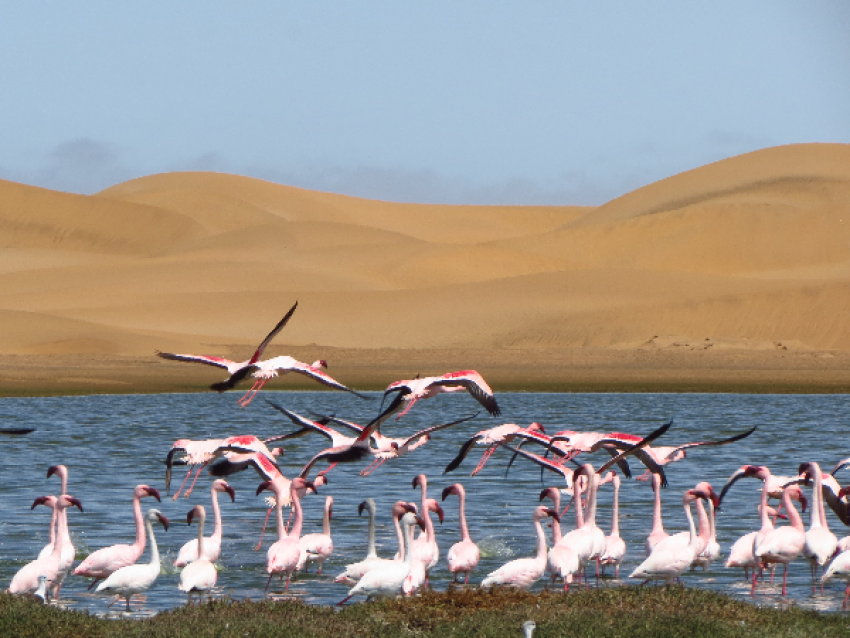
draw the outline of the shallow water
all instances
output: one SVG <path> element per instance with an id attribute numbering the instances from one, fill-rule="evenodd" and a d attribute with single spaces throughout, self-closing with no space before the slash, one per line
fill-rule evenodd
<path id="1" fill-rule="evenodd" d="M 686 460 L 667 467 L 670 486 L 664 493 L 664 522 L 668 533 L 687 529 L 681 502 L 682 492 L 705 479 L 719 491 L 729 476 L 744 463 L 768 465 L 775 474 L 794 475 L 800 462 L 818 461 L 826 472 L 849 453 L 843 439 L 850 395 L 548 394 L 500 393 L 501 418 L 491 418 L 484 411 L 474 420 L 437 433 L 428 444 L 399 460 L 386 463 L 369 477 L 358 476 L 362 465 L 339 465 L 329 474 L 330 484 L 304 500 L 304 533 L 320 531 L 324 495 L 334 496 L 332 532 L 336 553 L 325 563 L 325 575 L 304 574 L 293 583 L 288 594 L 314 604 L 334 604 L 346 596 L 348 589 L 331 581 L 347 564 L 365 557 L 366 516 L 357 517 L 358 504 L 369 495 L 378 502 L 378 552 L 389 557 L 397 550 L 389 509 L 397 499 L 420 501 L 410 482 L 418 472 L 429 475 L 429 494 L 437 499 L 445 486 L 462 481 L 468 493 L 467 514 L 471 534 L 482 549 L 482 559 L 471 581 L 477 584 L 489 572 L 512 558 L 532 555 L 536 546 L 531 517 L 542 486 L 562 486 L 562 478 L 548 473 L 541 484 L 539 468 L 519 458 L 506 479 L 507 451 L 498 451 L 480 474 L 470 478 L 482 448 L 474 449 L 457 471 L 443 476 L 442 471 L 472 433 L 506 422 L 540 421 L 550 433 L 561 429 L 615 431 L 646 434 L 671 418 L 674 424 L 658 445 L 722 438 L 759 426 L 749 439 L 723 447 L 691 450 Z M 168 532 L 155 528 L 165 571 L 145 596 L 134 598 L 134 616 L 145 616 L 185 603 L 172 562 L 182 544 L 196 536 L 197 527 L 185 525 L 186 514 L 198 502 L 209 508 L 210 476 L 203 474 L 190 498 L 174 501 L 165 494 L 163 461 L 173 441 L 180 438 L 203 439 L 250 433 L 263 438 L 294 430 L 292 424 L 262 400 L 263 395 L 298 413 L 323 412 L 365 423 L 378 412 L 378 403 L 337 392 L 264 392 L 245 410 L 236 405 L 237 394 L 188 394 L 0 399 L 0 427 L 37 427 L 37 432 L 23 436 L 4 436 L 5 462 L 0 469 L 0 584 L 6 588 L 16 570 L 35 557 L 47 540 L 50 512 L 46 507 L 29 508 L 36 496 L 58 493 L 58 478 L 45 479 L 48 466 L 61 463 L 69 467 L 69 492 L 82 500 L 86 512 L 70 511 L 68 520 L 78 559 L 105 545 L 134 542 L 131 496 L 136 484 L 146 483 L 162 491 L 163 503 L 143 499 L 143 510 L 156 506 L 172 521 Z M 845 584 L 830 583 L 823 594 L 811 594 L 808 563 L 800 558 L 789 566 L 789 596 L 781 597 L 781 567 L 775 585 L 760 585 L 753 600 L 740 571 L 722 567 L 732 542 L 759 526 L 756 510 L 762 483 L 743 479 L 731 490 L 717 519 L 717 535 L 724 554 L 708 571 L 685 574 L 685 585 L 714 589 L 765 605 L 793 604 L 825 611 L 840 610 Z M 229 478 L 236 491 L 236 503 L 223 496 L 224 540 L 215 596 L 258 599 L 285 595 L 276 579 L 266 593 L 265 549 L 276 539 L 272 526 L 260 551 L 254 551 L 266 511 L 263 497 L 254 495 L 260 480 L 252 469 Z M 603 587 L 634 583 L 625 577 L 644 559 L 643 547 L 652 519 L 652 492 L 648 483 L 624 479 L 621 490 L 621 534 L 629 548 L 619 580 L 603 579 Z M 479 405 L 465 393 L 423 401 L 399 421 L 386 423 L 383 432 L 394 437 L 475 413 Z M 442 559 L 431 575 L 431 588 L 445 590 L 451 577 L 445 566 L 445 553 L 459 538 L 456 496 L 444 502 L 445 524 L 436 526 Z M 63 605 L 104 615 L 111 598 L 87 592 L 88 580 L 69 574 L 62 589 Z M 325 438 L 313 434 L 287 443 L 279 462 L 285 474 L 292 477 L 315 452 L 327 446 Z M 610 527 L 611 487 L 601 487 L 597 523 L 607 532 Z M 845 534 L 843 526 L 827 507 L 830 525 L 839 537 Z M 175 490 L 186 474 L 177 466 L 171 488 Z M 599 453 L 585 458 L 598 466 L 609 457 Z M 644 469 L 632 460 L 634 476 Z"/>

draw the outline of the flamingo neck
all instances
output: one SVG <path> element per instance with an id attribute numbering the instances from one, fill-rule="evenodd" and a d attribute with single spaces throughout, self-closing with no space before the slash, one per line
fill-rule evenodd
<path id="1" fill-rule="evenodd" d="M 698 537 L 703 538 L 707 540 L 710 533 L 710 523 L 701 499 L 698 499 L 696 503 L 698 522 Z"/>
<path id="2" fill-rule="evenodd" d="M 160 558 L 151 520 L 146 518 L 145 524 L 150 541 L 150 565 L 160 566 Z"/>
<path id="3" fill-rule="evenodd" d="M 786 489 L 783 493 L 782 501 L 787 513 L 788 519 L 791 527 L 803 531 L 805 530 L 801 517 L 795 506 L 792 503 L 790 492 Z"/>
<path id="4" fill-rule="evenodd" d="M 813 500 L 810 515 L 810 529 L 814 529 L 818 527 L 822 527 L 825 519 L 823 512 L 822 479 L 822 475 L 819 467 L 816 463 L 812 463 L 814 471 L 814 485 L 812 493 Z"/>
<path id="5" fill-rule="evenodd" d="M 283 518 L 282 508 L 283 508 L 282 500 L 282 495 L 276 493 L 275 504 L 275 511 L 278 535 L 278 541 L 281 541 L 287 538 L 287 532 Z"/>
<path id="6" fill-rule="evenodd" d="M 367 558 L 372 558 L 377 557 L 375 542 L 376 529 L 375 520 L 375 512 L 373 508 L 368 508 L 369 517 L 367 543 Z M 403 539 L 399 525 L 398 520 L 394 520 L 399 538 L 399 544 L 401 549 L 403 549 Z"/>
<path id="7" fill-rule="evenodd" d="M 462 541 L 471 541 L 471 539 L 468 528 L 465 513 L 465 491 L 461 490 L 459 494 L 459 515 L 460 529 Z"/>
<path id="8" fill-rule="evenodd" d="M 214 522 L 214 528 L 212 538 L 216 538 L 220 539 L 222 536 L 222 519 L 218 496 L 218 491 L 212 488 L 211 493 L 212 507 Z"/>
<path id="9" fill-rule="evenodd" d="M 618 520 L 619 506 L 619 492 L 620 484 L 619 480 L 616 476 L 614 480 L 614 492 L 612 508 L 611 536 L 619 536 L 619 524 Z"/>
<path id="10" fill-rule="evenodd" d="M 534 519 L 534 523 L 537 536 L 537 549 L 536 560 L 544 564 L 546 563 L 548 547 L 547 548 L 546 538 L 540 518 L 536 517 Z"/>
<path id="11" fill-rule="evenodd" d="M 695 552 L 698 547 L 699 538 L 697 534 L 695 525 L 690 506 L 690 502 L 688 500 L 684 505 L 685 514 L 689 525 L 689 548 Z"/>
<path id="12" fill-rule="evenodd" d="M 586 526 L 592 529 L 596 528 L 596 524 L 595 520 L 596 514 L 596 509 L 597 493 L 600 479 L 599 475 L 593 472 L 588 479 L 589 483 L 589 486 L 587 502 L 587 516 L 585 522 Z"/>
<path id="13" fill-rule="evenodd" d="M 54 507 L 54 511 L 56 512 L 57 528 L 56 537 L 51 555 L 52 559 L 54 556 L 58 562 L 67 539 L 69 538 L 67 519 L 65 508 L 61 507 L 58 503 Z"/>
<path id="14" fill-rule="evenodd" d="M 651 534 L 659 534 L 664 533 L 662 513 L 660 487 L 660 481 L 657 474 L 653 474 L 654 501 L 653 520 L 653 525 Z"/>
<path id="15" fill-rule="evenodd" d="M 133 546 L 140 554 L 144 549 L 146 543 L 145 528 L 145 522 L 142 514 L 140 498 L 134 494 L 133 501 L 133 512 L 136 529 L 136 538 Z"/>
<path id="16" fill-rule="evenodd" d="M 199 561 L 204 555 L 204 540 L 203 531 L 205 519 L 205 515 L 200 515 L 198 521 L 198 553 Z"/>
<path id="17" fill-rule="evenodd" d="M 290 507 L 294 508 L 294 519 L 291 527 L 289 531 L 289 536 L 296 539 L 300 538 L 302 526 L 302 511 L 299 498 L 296 492 L 293 490 L 291 497 L 292 502 Z"/>
<path id="18" fill-rule="evenodd" d="M 412 567 L 413 555 L 412 547 L 413 541 L 413 536 L 412 524 L 404 524 L 403 526 L 403 547 L 402 547 L 404 554 L 403 562 L 409 571 Z"/>
<path id="19" fill-rule="evenodd" d="M 562 530 L 559 521 L 553 518 L 551 523 L 553 532 L 553 545 L 556 545 L 560 543 L 562 538 Z M 556 512 L 560 512 L 560 503 L 561 499 L 559 490 L 555 490 L 555 495 L 553 498 L 553 506 Z"/>
<path id="20" fill-rule="evenodd" d="M 330 511 L 332 500 L 326 499 L 325 507 L 323 515 L 323 534 L 329 537 L 331 533 L 330 524 Z"/>
<path id="21" fill-rule="evenodd" d="M 580 480 L 574 483 L 574 502 L 576 521 L 576 530 L 584 526 L 584 514 L 582 506 L 582 493 L 583 493 Z"/>

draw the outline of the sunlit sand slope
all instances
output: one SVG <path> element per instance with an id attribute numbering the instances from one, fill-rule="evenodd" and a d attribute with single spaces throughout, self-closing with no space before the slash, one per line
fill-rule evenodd
<path id="1" fill-rule="evenodd" d="M 772 148 L 718 162 L 651 184 L 597 208 L 449 206 L 393 204 L 309 191 L 239 176 L 208 173 L 176 173 L 150 176 L 117 185 L 93 196 L 74 195 L 0 181 L 0 354 L 69 354 L 150 355 L 156 349 L 214 353 L 236 346 L 251 350 L 297 299 L 299 310 L 269 352 L 286 352 L 286 345 L 350 348 L 513 348 L 527 350 L 589 346 L 615 349 L 662 348 L 683 343 L 750 349 L 850 349 L 850 331 L 842 329 L 850 307 L 850 145 L 814 144 Z"/>

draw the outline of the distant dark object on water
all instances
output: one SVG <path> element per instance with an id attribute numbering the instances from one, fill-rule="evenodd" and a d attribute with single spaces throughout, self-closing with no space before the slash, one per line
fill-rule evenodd
<path id="1" fill-rule="evenodd" d="M 0 428 L 0 434 L 17 435 L 21 435 L 28 434 L 35 431 L 37 428 Z"/>

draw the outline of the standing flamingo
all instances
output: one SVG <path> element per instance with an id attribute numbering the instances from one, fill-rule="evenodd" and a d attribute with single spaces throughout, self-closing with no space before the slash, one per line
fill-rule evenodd
<path id="1" fill-rule="evenodd" d="M 667 584 L 671 584 L 683 573 L 689 568 L 697 554 L 698 539 L 690 505 L 695 500 L 699 498 L 708 499 L 710 494 L 693 489 L 686 491 L 682 501 L 689 527 L 689 543 L 683 547 L 678 543 L 670 542 L 670 538 L 658 542 L 654 547 L 650 555 L 630 574 L 629 578 L 640 578 L 647 582 L 651 580 L 663 580 Z"/>
<path id="2" fill-rule="evenodd" d="M 553 518 L 551 524 L 553 535 L 553 543 L 547 554 L 547 569 L 550 574 L 553 586 L 557 579 L 561 578 L 565 592 L 569 590 L 569 585 L 573 580 L 574 575 L 579 573 L 580 569 L 578 555 L 573 548 L 564 543 L 559 519 Z M 545 498 L 549 498 L 553 501 L 554 511 L 560 511 L 561 491 L 553 487 L 542 490 L 539 496 L 540 502 Z M 576 509 L 577 521 L 580 517 L 582 523 L 581 507 L 577 505 Z M 577 498 L 580 502 L 580 487 L 577 487 Z"/>
<path id="3" fill-rule="evenodd" d="M 481 584 L 481 588 L 486 588 L 495 585 L 500 585 L 528 589 L 544 575 L 547 562 L 547 543 L 541 521 L 546 516 L 559 520 L 558 513 L 551 509 L 539 505 L 533 512 L 533 520 L 537 537 L 537 551 L 535 557 L 516 559 L 507 563 L 486 576 Z"/>
<path id="4" fill-rule="evenodd" d="M 397 381 L 388 385 L 384 393 L 383 400 L 396 392 L 396 395 L 387 408 L 380 414 L 379 418 L 385 418 L 401 410 L 397 419 L 406 414 L 418 400 L 433 397 L 440 394 L 467 390 L 492 416 L 500 415 L 500 410 L 492 390 L 479 373 L 473 370 L 447 373 L 441 376 L 436 376 Z"/>
<path id="5" fill-rule="evenodd" d="M 117 594 L 117 598 L 110 606 L 122 597 L 126 600 L 126 611 L 131 613 L 130 600 L 134 594 L 143 592 L 150 588 L 160 574 L 161 568 L 159 553 L 152 525 L 152 521 L 159 521 L 167 532 L 169 521 L 158 509 L 150 509 L 145 518 L 145 522 L 151 546 L 149 563 L 128 565 L 117 570 L 105 579 L 97 588 L 97 592 L 105 592 Z"/>
<path id="6" fill-rule="evenodd" d="M 760 562 L 754 555 L 754 544 L 758 534 L 764 535 L 773 529 L 775 518 L 786 518 L 772 507 L 759 505 L 759 514 L 763 524 L 761 530 L 752 531 L 738 538 L 732 546 L 725 567 L 740 568 L 744 569 L 744 580 L 749 582 L 749 569 L 756 569 L 760 568 Z M 766 517 L 761 516 L 762 511 L 768 512 Z"/>
<path id="7" fill-rule="evenodd" d="M 813 501 L 810 517 L 810 526 L 805 535 L 805 541 L 803 552 L 810 562 L 812 574 L 812 585 L 814 591 L 819 568 L 823 569 L 827 562 L 835 555 L 838 542 L 837 537 L 830 531 L 825 514 L 823 494 L 823 474 L 819 465 L 815 462 L 801 464 L 799 469 L 800 475 L 814 482 L 812 494 Z"/>
<path id="8" fill-rule="evenodd" d="M 619 533 L 619 500 L 620 478 L 614 471 L 611 472 L 614 492 L 612 510 L 611 533 L 605 538 L 605 550 L 603 554 L 600 558 L 600 564 L 604 572 L 604 567 L 611 564 L 615 570 L 615 577 L 619 579 L 619 569 L 627 550 L 626 544 Z"/>
<path id="9" fill-rule="evenodd" d="M 342 605 L 353 597 L 359 595 L 365 596 L 369 600 L 376 596 L 397 596 L 401 594 L 403 586 L 411 571 L 413 562 L 412 537 L 412 527 L 418 522 L 416 516 L 409 511 L 402 516 L 400 523 L 403 531 L 404 547 L 404 561 L 397 561 L 379 566 L 365 573 L 355 586 L 349 591 L 349 595 L 337 604 Z"/>
<path id="10" fill-rule="evenodd" d="M 49 581 L 56 581 L 60 570 L 60 564 L 65 535 L 67 534 L 67 518 L 63 516 L 57 516 L 57 527 L 56 542 L 50 555 L 45 558 L 32 561 L 20 569 L 13 577 L 9 587 L 10 593 L 17 594 L 34 593 L 39 587 L 39 576 L 46 576 Z M 43 496 L 36 499 L 31 506 L 32 510 L 38 505 L 44 505 L 53 509 L 64 510 L 74 505 L 83 511 L 81 502 L 69 494 L 60 496 Z"/>
<path id="11" fill-rule="evenodd" d="M 850 598 L 850 550 L 841 550 L 831 562 L 821 578 L 822 583 L 828 582 L 834 578 L 843 578 L 848 581 L 842 605 L 842 610 L 846 609 L 848 601 Z M 840 488 L 838 495 L 840 499 L 850 492 L 850 487 Z"/>
<path id="12" fill-rule="evenodd" d="M 224 480 L 218 479 L 211 485 L 211 497 L 214 521 L 214 528 L 212 536 L 204 538 L 204 558 L 210 562 L 214 563 L 218 560 L 221 548 L 223 529 L 221 512 L 218 500 L 218 494 L 225 491 L 234 503 L 235 499 L 235 490 Z M 197 539 L 192 539 L 182 546 L 173 564 L 177 567 L 184 567 L 198 558 L 198 544 Z"/>
<path id="13" fill-rule="evenodd" d="M 415 558 L 422 562 L 425 573 L 423 586 L 428 587 L 430 572 L 439 560 L 439 548 L 437 544 L 433 524 L 430 515 L 431 511 L 437 512 L 441 524 L 443 520 L 443 510 L 435 500 L 427 498 L 427 476 L 419 473 L 412 481 L 413 488 L 421 488 L 422 517 L 425 525 L 425 535 L 414 542 Z M 418 588 L 419 583 L 415 583 L 414 589 Z"/>
<path id="14" fill-rule="evenodd" d="M 270 575 L 266 586 L 267 590 L 275 573 L 285 575 L 287 592 L 292 575 L 296 572 L 301 554 L 299 545 L 303 516 L 298 493 L 299 488 L 314 488 L 313 484 L 301 478 L 296 478 L 290 484 L 290 499 L 295 513 L 293 522 L 288 534 L 283 523 L 282 506 L 284 495 L 280 493 L 281 485 L 273 481 L 266 481 L 257 488 L 257 495 L 264 490 L 271 490 L 275 493 L 278 534 L 278 540 L 267 550 L 267 571 Z"/>
<path id="15" fill-rule="evenodd" d="M 92 589 L 97 582 L 107 577 L 115 571 L 123 567 L 134 564 L 142 555 L 146 542 L 145 529 L 141 507 L 141 498 L 151 496 L 160 502 L 160 495 L 157 489 L 144 485 L 137 485 L 133 492 L 132 504 L 136 530 L 136 536 L 134 544 L 120 544 L 102 548 L 92 553 L 77 566 L 72 573 L 76 575 L 95 579 L 87 589 Z"/>
<path id="16" fill-rule="evenodd" d="M 38 558 L 47 558 L 52 552 L 58 531 L 58 516 L 66 516 L 65 534 L 56 581 L 52 585 L 55 600 L 59 599 L 62 584 L 75 559 L 75 549 L 71 539 L 67 522 L 67 510 L 55 508 L 51 518 L 50 541 L 40 552 Z M 61 494 L 67 494 L 68 476 L 68 468 L 64 465 L 55 465 L 48 468 L 47 479 L 56 474 L 61 480 Z"/>
<path id="17" fill-rule="evenodd" d="M 300 571 L 310 564 L 315 562 L 318 568 L 317 573 L 322 575 L 322 567 L 324 562 L 333 552 L 333 544 L 330 523 L 332 516 L 333 496 L 326 497 L 323 513 L 323 533 L 312 533 L 301 536 L 299 540 L 299 546 L 301 550 L 301 556 L 296 570 Z"/>
<path id="18" fill-rule="evenodd" d="M 800 516 L 791 501 L 796 500 L 800 502 L 804 510 L 806 501 L 799 486 L 791 485 L 784 488 L 782 503 L 788 517 L 790 525 L 776 528 L 766 534 L 762 540 L 755 547 L 755 556 L 763 563 L 780 563 L 784 565 L 782 595 L 785 596 L 787 592 L 787 568 L 789 563 L 801 553 L 805 545 L 805 529 Z M 753 580 L 753 593 L 759 575 L 754 573 Z M 766 497 L 763 497 L 763 505 L 766 504 Z"/>
<path id="19" fill-rule="evenodd" d="M 457 582 L 458 574 L 462 573 L 465 575 L 464 584 L 468 583 L 469 576 L 478 564 L 480 555 L 478 547 L 470 537 L 465 514 L 465 503 L 466 497 L 463 485 L 458 482 L 447 487 L 443 490 L 441 500 L 445 501 L 446 497 L 450 495 L 457 495 L 459 499 L 459 519 L 461 540 L 452 546 L 447 555 L 447 563 L 449 571 L 455 576 L 453 582 Z"/>
<path id="20" fill-rule="evenodd" d="M 209 593 L 215 585 L 217 580 L 217 571 L 213 563 L 205 558 L 204 536 L 203 531 L 206 514 L 203 505 L 196 505 L 187 515 L 187 524 L 191 525 L 192 521 L 197 518 L 198 526 L 197 544 L 199 558 L 185 566 L 180 573 L 179 589 L 187 594 L 188 602 L 192 603 L 192 594 L 197 592 L 199 603 L 205 593 L 209 598 Z"/>

